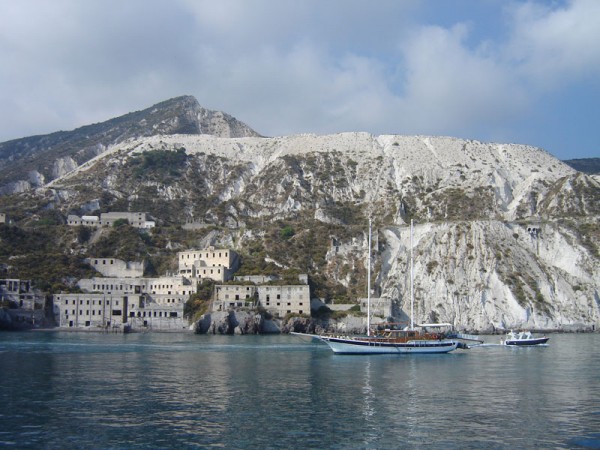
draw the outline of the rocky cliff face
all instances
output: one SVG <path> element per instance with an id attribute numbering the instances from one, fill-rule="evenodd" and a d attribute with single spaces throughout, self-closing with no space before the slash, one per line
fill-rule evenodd
<path id="1" fill-rule="evenodd" d="M 178 226 L 193 221 L 213 228 L 198 232 L 197 243 L 232 246 L 262 269 L 307 271 L 315 283 L 314 296 L 335 297 L 337 286 L 349 302 L 365 296 L 366 225 L 368 216 L 375 222 L 374 274 L 373 295 L 392 299 L 396 318 L 406 319 L 410 311 L 408 256 L 410 247 L 409 221 L 415 219 L 415 321 L 444 321 L 472 331 L 514 327 L 587 329 L 600 324 L 600 182 L 598 177 L 580 173 L 540 149 L 521 145 L 505 145 L 442 137 L 382 135 L 347 133 L 326 136 L 300 135 L 269 138 L 259 137 L 248 128 L 223 114 L 185 108 L 185 114 L 159 122 L 157 134 L 113 142 L 83 164 L 72 155 L 54 163 L 53 175 L 38 177 L 39 188 L 33 194 L 44 208 L 64 212 L 89 212 L 92 204 L 104 210 L 148 211 L 161 226 Z M 165 134 L 164 130 L 184 130 L 187 134 Z M 170 250 L 182 244 L 169 242 Z"/>

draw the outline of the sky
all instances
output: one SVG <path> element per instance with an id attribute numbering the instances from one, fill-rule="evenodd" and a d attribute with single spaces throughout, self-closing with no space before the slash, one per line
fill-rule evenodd
<path id="1" fill-rule="evenodd" d="M 0 0 L 0 142 L 22 137 L 72 129 L 142 109 L 179 95 L 193 95 L 203 107 L 228 113 L 267 137 L 303 133 L 326 134 L 353 131 L 387 134 L 450 136 L 487 142 L 526 144 L 542 148 L 560 159 L 600 157 L 600 0 L 115 0 Z"/>

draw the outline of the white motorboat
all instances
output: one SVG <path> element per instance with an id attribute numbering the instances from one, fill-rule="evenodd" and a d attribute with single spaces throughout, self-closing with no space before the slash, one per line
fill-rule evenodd
<path id="1" fill-rule="evenodd" d="M 511 330 L 501 342 L 502 345 L 513 346 L 533 346 L 545 344 L 548 342 L 549 338 L 545 336 L 541 337 L 535 337 L 528 331 L 515 332 Z"/>

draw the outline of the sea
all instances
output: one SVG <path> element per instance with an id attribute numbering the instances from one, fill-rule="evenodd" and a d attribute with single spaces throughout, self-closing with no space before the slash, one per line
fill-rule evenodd
<path id="1" fill-rule="evenodd" d="M 250 336 L 222 336 L 176 333 L 116 334 L 54 331 L 0 332 L 0 448 L 70 449 L 75 448 L 122 449 L 221 448 L 232 449 L 465 449 L 600 448 L 600 334 L 551 334 L 548 345 L 534 348 L 512 348 L 498 345 L 501 336 L 483 336 L 485 345 L 441 355 L 335 355 L 322 343 L 304 341 L 292 335 Z"/>

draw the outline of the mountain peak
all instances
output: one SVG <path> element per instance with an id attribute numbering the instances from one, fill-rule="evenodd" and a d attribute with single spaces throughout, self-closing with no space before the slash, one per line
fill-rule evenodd
<path id="1" fill-rule="evenodd" d="M 99 123 L 83 126 L 71 131 L 61 131 L 46 135 L 33 136 L 0 143 L 0 192 L 7 193 L 26 190 L 49 181 L 59 176 L 57 165 L 77 166 L 102 153 L 109 147 L 130 139 L 160 135 L 190 134 L 194 135 L 205 134 L 225 138 L 252 137 L 261 136 L 244 123 L 225 113 L 202 108 L 194 96 L 185 95 L 161 102 L 143 110 L 133 112 Z"/>
<path id="2" fill-rule="evenodd" d="M 163 101 L 143 110 L 130 113 L 98 125 L 109 124 L 122 124 L 129 127 L 130 132 L 138 132 L 135 136 L 128 137 L 141 137 L 157 135 L 192 134 L 207 134 L 225 138 L 234 137 L 261 137 L 258 133 L 242 122 L 223 112 L 210 110 L 202 107 L 194 96 L 185 95 Z M 83 126 L 80 130 L 88 128 Z"/>

